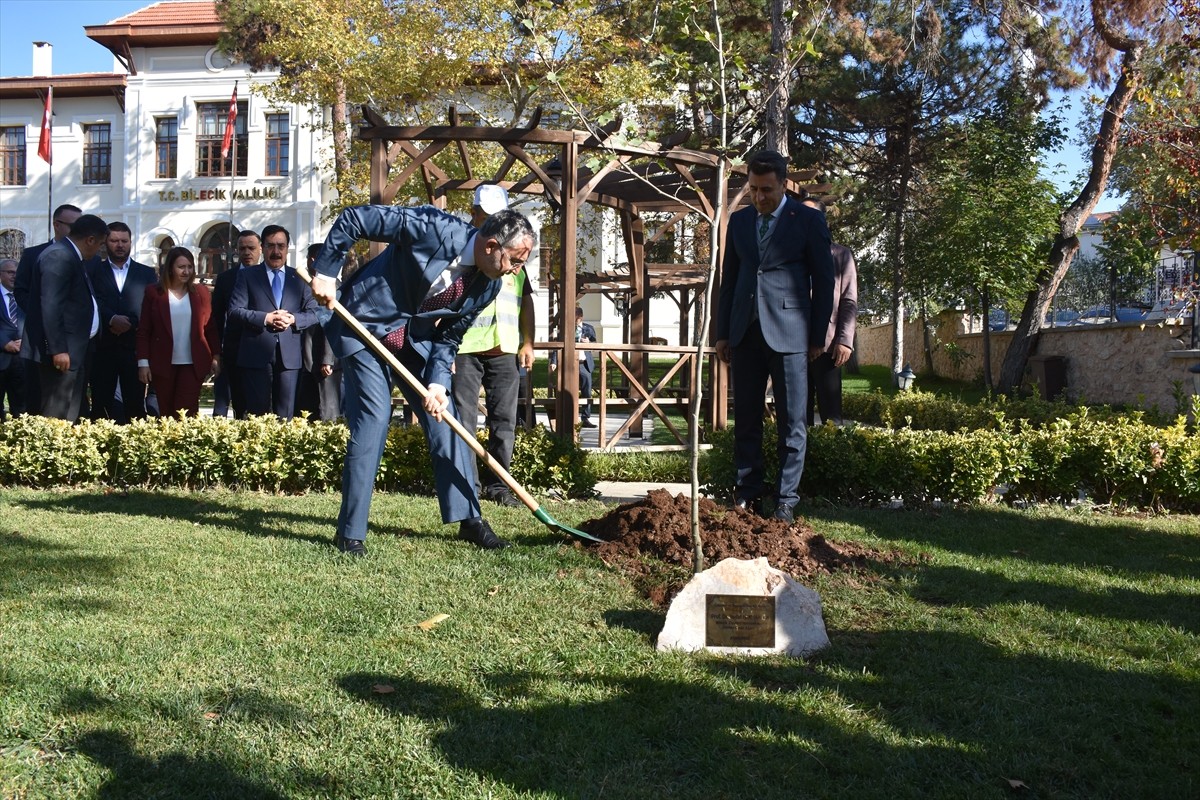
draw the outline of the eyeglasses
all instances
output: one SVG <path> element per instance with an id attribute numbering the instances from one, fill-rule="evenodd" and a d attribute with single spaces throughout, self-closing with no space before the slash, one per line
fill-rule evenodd
<path id="1" fill-rule="evenodd" d="M 506 262 L 513 271 L 523 268 L 527 262 L 526 258 L 517 260 L 510 257 L 507 251 L 501 248 L 501 257 L 502 263 Z"/>

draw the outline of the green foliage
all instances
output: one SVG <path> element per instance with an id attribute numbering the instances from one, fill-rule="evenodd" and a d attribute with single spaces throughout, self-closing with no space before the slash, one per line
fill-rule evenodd
<path id="1" fill-rule="evenodd" d="M 1117 505 L 1186 511 L 1200 508 L 1200 436 L 1188 433 L 1182 419 L 1165 428 L 1148 424 L 1137 415 L 1098 420 L 1084 410 L 1039 428 L 1025 423 L 967 430 L 920 429 L 912 425 L 891 429 L 854 425 L 840 428 L 830 425 L 810 429 L 801 494 L 835 503 L 885 503 L 896 497 L 914 503 L 935 502 L 972 503 L 992 501 L 1002 494 L 1006 500 L 1071 501 L 1081 493 L 1095 501 Z M 702 459 L 703 492 L 730 501 L 736 475 L 733 465 L 733 428 L 710 434 L 713 447 Z M 766 485 L 773 485 L 777 479 L 774 426 L 765 428 Z"/>
<path id="2" fill-rule="evenodd" d="M 0 423 L 0 484 L 45 487 L 102 483 L 122 487 L 203 489 L 218 486 L 275 492 L 299 492 L 339 488 L 349 431 L 342 423 L 312 422 L 302 418 L 284 422 L 270 415 L 240 420 L 207 417 L 141 420 L 126 426 L 86 421 L 75 424 L 25 414 Z M 518 431 L 511 472 L 530 492 L 554 490 L 568 497 L 590 497 L 595 483 L 582 450 L 551 435 L 542 427 Z M 428 446 L 420 426 L 391 427 L 375 485 L 380 490 L 428 494 L 434 491 Z"/>
<path id="3" fill-rule="evenodd" d="M 690 455 L 686 452 L 648 452 L 632 451 L 630 452 L 593 452 L 588 455 L 588 467 L 598 480 L 679 483 L 690 483 Z"/>

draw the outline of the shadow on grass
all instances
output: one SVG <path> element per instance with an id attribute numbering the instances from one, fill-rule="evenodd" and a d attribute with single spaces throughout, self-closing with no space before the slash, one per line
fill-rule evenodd
<path id="1" fill-rule="evenodd" d="M 907 541 L 973 556 L 1023 560 L 1054 565 L 1092 568 L 1103 567 L 1125 574 L 1165 575 L 1180 578 L 1194 578 L 1200 574 L 1200 536 L 1188 536 L 1156 529 L 1161 522 L 1152 517 L 1131 522 L 1121 517 L 1095 513 L 1079 521 L 1065 516 L 1041 515 L 1001 506 L 949 510 L 888 510 L 861 508 L 803 508 L 803 516 L 820 530 L 820 520 L 840 522 L 858 526 L 883 540 Z M 1200 516 L 1173 518 L 1200 522 Z"/>
<path id="2" fill-rule="evenodd" d="M 119 572 L 120 560 L 112 557 L 80 554 L 71 546 L 50 543 L 18 533 L 0 533 L 0 575 L 6 576 L 0 583 L 0 597 L 23 597 L 46 587 L 71 588 L 80 582 L 98 586 L 111 582 Z M 54 600 L 54 606 L 62 610 L 81 612 L 104 611 L 112 606 L 101 599 L 63 596 Z"/>
<path id="3" fill-rule="evenodd" d="M 78 751 L 111 772 L 111 776 L 92 796 L 102 798 L 163 797 L 211 797 L 244 798 L 248 800 L 283 798 L 282 794 L 247 777 L 216 758 L 173 752 L 152 758 L 139 754 L 124 733 L 111 730 L 93 730 L 82 735 L 74 744 Z"/>
<path id="4" fill-rule="evenodd" d="M 686 684 L 648 677 L 598 678 L 584 692 L 589 700 L 568 701 L 544 693 L 546 685 L 561 685 L 561 676 L 519 672 L 488 675 L 477 691 L 410 676 L 373 673 L 347 673 L 339 683 L 350 696 L 396 715 L 428 722 L 433 742 L 447 762 L 521 791 L 564 798 L 823 797 L 1006 797 L 1009 777 L 1032 786 L 1030 797 L 1148 797 L 1195 796 L 1200 763 L 1192 745 L 1200 735 L 1200 706 L 1194 684 L 1164 676 L 1112 671 L 1063 660 L 1012 654 L 961 634 L 888 631 L 865 638 L 848 634 L 849 643 L 811 662 L 696 659 L 714 678 Z"/>

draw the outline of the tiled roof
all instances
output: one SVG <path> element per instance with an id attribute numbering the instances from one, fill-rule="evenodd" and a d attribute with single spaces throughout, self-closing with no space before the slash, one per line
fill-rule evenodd
<path id="1" fill-rule="evenodd" d="M 155 27 L 181 25 L 196 25 L 220 23 L 214 0 L 183 0 L 174 2 L 159 2 L 111 21 L 106 25 L 128 25 L 138 27 Z"/>

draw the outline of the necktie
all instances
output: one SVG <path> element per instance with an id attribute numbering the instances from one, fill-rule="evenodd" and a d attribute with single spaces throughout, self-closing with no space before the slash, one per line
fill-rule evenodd
<path id="1" fill-rule="evenodd" d="M 760 215 L 758 233 L 758 240 L 760 249 L 764 246 L 768 238 L 769 234 L 771 219 L 772 219 L 771 215 Z"/>
<path id="2" fill-rule="evenodd" d="M 10 320 L 20 329 L 24 319 L 24 313 L 17 304 L 14 296 L 11 292 L 7 292 L 7 309 Z"/>
<path id="3" fill-rule="evenodd" d="M 283 285 L 283 272 L 281 268 L 280 270 L 274 270 L 272 276 L 272 288 L 275 304 L 277 308 L 282 307 Z"/>
<path id="4" fill-rule="evenodd" d="M 461 298 L 465 290 L 466 278 L 469 274 L 473 276 L 473 270 L 469 270 L 458 276 L 444 291 L 425 298 L 418 309 L 418 314 L 448 307 Z M 403 348 L 406 338 L 407 323 L 389 334 L 383 339 L 384 344 L 394 353 L 398 355 Z"/>

